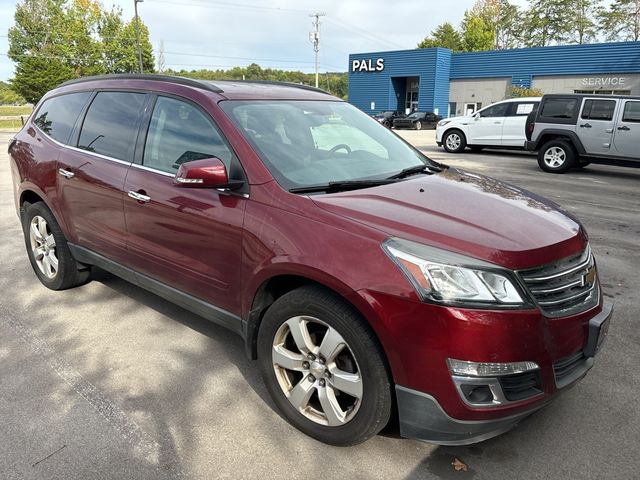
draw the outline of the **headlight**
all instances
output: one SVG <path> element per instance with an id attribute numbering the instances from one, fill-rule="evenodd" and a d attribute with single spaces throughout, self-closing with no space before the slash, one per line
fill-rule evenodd
<path id="1" fill-rule="evenodd" d="M 446 125 L 452 121 L 450 120 L 441 120 L 437 125 L 438 127 L 442 127 Z"/>
<path id="2" fill-rule="evenodd" d="M 518 306 L 526 303 L 507 271 L 490 263 L 410 241 L 395 238 L 387 240 L 382 247 L 407 276 L 423 300 L 447 304 L 484 304 L 492 306 Z"/>

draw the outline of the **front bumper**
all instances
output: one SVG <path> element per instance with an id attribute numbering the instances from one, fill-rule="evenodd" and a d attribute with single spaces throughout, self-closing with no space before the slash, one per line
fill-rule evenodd
<path id="1" fill-rule="evenodd" d="M 474 420 L 459 419 L 449 416 L 434 396 L 423 392 L 397 385 L 396 392 L 401 436 L 443 445 L 465 445 L 480 442 L 503 433 L 514 427 L 523 419 L 542 407 L 560 392 L 572 386 L 587 374 L 594 364 L 593 356 L 597 353 L 606 337 L 613 309 L 611 304 L 604 304 L 601 311 L 588 321 L 587 341 L 582 351 L 567 358 L 553 364 L 554 378 L 553 392 L 539 395 L 536 402 L 523 404 L 521 408 L 493 418 Z"/>

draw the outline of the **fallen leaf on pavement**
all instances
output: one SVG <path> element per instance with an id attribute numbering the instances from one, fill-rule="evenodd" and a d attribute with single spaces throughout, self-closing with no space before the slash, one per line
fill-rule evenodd
<path id="1" fill-rule="evenodd" d="M 467 472 L 468 468 L 467 464 L 466 464 L 456 457 L 454 457 L 454 459 L 451 464 L 454 468 L 455 471 L 462 471 Z"/>

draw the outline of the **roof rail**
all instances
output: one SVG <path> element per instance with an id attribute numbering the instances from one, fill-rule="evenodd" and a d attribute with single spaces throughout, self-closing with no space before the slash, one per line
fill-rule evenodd
<path id="1" fill-rule="evenodd" d="M 138 80 L 136 79 L 159 81 L 173 83 L 208 90 L 215 93 L 223 93 L 223 90 L 214 84 L 208 82 L 177 76 L 153 74 L 108 74 L 104 75 L 86 76 L 64 82 L 60 86 L 65 86 L 98 80 Z"/>
<path id="2" fill-rule="evenodd" d="M 266 80 L 224 80 L 231 82 L 238 82 L 259 84 L 274 85 L 290 87 L 322 93 L 329 94 L 328 92 L 322 89 L 307 85 L 291 82 L 278 81 Z"/>

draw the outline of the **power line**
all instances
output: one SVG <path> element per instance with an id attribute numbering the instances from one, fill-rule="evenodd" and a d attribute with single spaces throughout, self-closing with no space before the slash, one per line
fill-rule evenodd
<path id="1" fill-rule="evenodd" d="M 327 20 L 336 26 L 340 27 L 353 33 L 356 33 L 365 38 L 375 41 L 379 43 L 384 43 L 395 48 L 406 49 L 406 47 L 396 43 L 371 34 L 371 33 L 356 26 L 342 20 L 332 17 L 327 17 Z"/>

